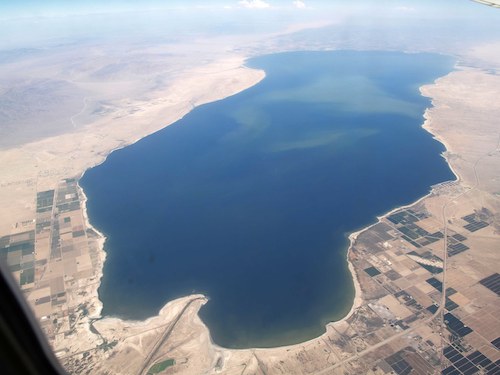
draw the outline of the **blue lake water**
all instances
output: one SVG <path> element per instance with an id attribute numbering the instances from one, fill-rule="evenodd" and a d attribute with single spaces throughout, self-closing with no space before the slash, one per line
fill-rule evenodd
<path id="1" fill-rule="evenodd" d="M 176 123 L 126 148 L 113 152 L 103 164 L 87 171 L 80 183 L 88 197 L 88 210 L 91 223 L 108 237 L 105 247 L 108 254 L 99 295 L 104 305 L 103 314 L 139 319 L 155 315 L 167 301 L 196 292 L 206 294 L 211 300 L 201 309 L 200 316 L 209 327 L 215 343 L 228 347 L 274 346 L 298 342 L 322 334 L 325 323 L 343 317 L 351 308 L 354 289 L 346 261 L 347 234 L 373 222 L 375 217 L 397 206 L 410 203 L 428 192 L 430 185 L 455 178 L 440 154 L 445 148 L 421 128 L 424 110 L 431 102 L 419 94 L 418 87 L 453 70 L 453 60 L 439 55 L 372 52 L 337 51 L 284 53 L 251 59 L 247 65 L 265 70 L 267 75 L 261 83 L 232 97 L 197 108 Z"/>

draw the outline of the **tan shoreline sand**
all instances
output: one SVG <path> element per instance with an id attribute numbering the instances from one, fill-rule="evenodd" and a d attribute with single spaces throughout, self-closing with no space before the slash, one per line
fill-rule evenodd
<path id="1" fill-rule="evenodd" d="M 191 328 L 199 331 L 191 334 L 196 336 L 184 351 L 192 351 L 204 359 L 184 368 L 178 373 L 194 374 L 203 372 L 211 368 L 214 373 L 234 373 L 230 370 L 232 365 L 236 367 L 235 362 L 244 362 L 250 368 L 256 370 L 264 368 L 261 357 L 272 363 L 281 358 L 286 362 L 290 361 L 291 353 L 308 352 L 307 347 L 313 352 L 318 351 L 318 347 L 332 347 L 326 341 L 334 333 L 342 332 L 350 318 L 360 309 L 365 301 L 359 277 L 360 269 L 356 269 L 353 262 L 349 260 L 352 253 L 352 248 L 359 235 L 367 231 L 382 221 L 388 216 L 404 208 L 410 208 L 420 204 L 429 198 L 433 194 L 432 192 L 417 201 L 404 207 L 399 207 L 378 218 L 378 222 L 349 236 L 351 244 L 347 255 L 349 268 L 352 274 L 356 292 L 352 307 L 349 313 L 342 319 L 327 325 L 325 334 L 304 343 L 276 348 L 233 350 L 223 348 L 216 345 L 211 341 L 207 328 L 203 326 L 197 315 L 186 317 L 186 327 L 179 327 L 179 331 L 186 333 Z M 443 81 L 458 82 L 464 79 L 470 81 L 480 77 L 486 79 L 490 78 L 485 73 L 474 70 L 459 71 L 441 79 L 434 85 L 424 86 L 421 90 L 424 95 L 434 98 L 436 90 L 440 92 Z M 431 128 L 433 113 L 440 110 L 439 106 L 426 110 L 424 128 L 429 131 L 441 141 L 440 134 L 440 129 Z M 315 364 L 300 361 L 300 365 L 294 362 L 293 370 L 287 367 L 288 373 L 298 373 L 311 372 L 306 370 L 309 367 L 320 369 L 322 360 Z M 464 181 L 460 174 L 461 170 L 454 164 L 449 164 L 457 177 L 458 181 Z M 448 155 L 450 151 L 450 144 L 443 142 L 447 150 L 444 154 L 449 162 Z M 339 360 L 350 357 L 337 352 Z M 339 370 L 343 369 L 343 364 L 335 367 L 330 371 Z M 201 306 L 201 304 L 194 310 L 195 315 Z M 449 83 L 442 85 L 448 87 Z M 153 361 L 147 364 L 152 365 Z"/>
<path id="2" fill-rule="evenodd" d="M 115 318 L 97 319 L 102 307 L 97 292 L 105 258 L 103 235 L 91 227 L 86 211 L 83 191 L 77 189 L 82 203 L 81 219 L 72 216 L 71 221 L 82 220 L 88 243 L 88 252 L 92 270 L 87 278 L 60 278 L 73 288 L 66 289 L 74 313 L 58 311 L 61 324 L 43 326 L 48 333 L 51 343 L 66 369 L 75 373 L 144 374 L 156 363 L 172 358 L 176 363 L 167 373 L 192 374 L 215 373 L 231 374 L 378 373 L 373 364 L 417 342 L 423 347 L 430 341 L 436 349 L 442 342 L 442 326 L 437 317 L 405 307 L 400 292 L 408 293 L 424 307 L 442 301 L 425 282 L 430 274 L 405 256 L 410 249 L 397 233 L 396 227 L 386 220 L 387 216 L 407 208 L 426 215 L 419 216 L 429 227 L 461 233 L 461 217 L 484 208 L 495 214 L 499 213 L 500 136 L 498 92 L 500 77 L 471 68 L 458 70 L 421 89 L 422 94 L 432 98 L 433 107 L 426 111 L 424 127 L 447 147 L 444 156 L 459 180 L 435 189 L 412 205 L 397 208 L 378 218 L 378 222 L 349 236 L 348 266 L 353 276 L 355 296 L 351 310 L 343 319 L 328 324 L 323 335 L 303 343 L 278 348 L 233 350 L 218 347 L 211 341 L 209 331 L 196 314 L 207 299 L 199 294 L 168 302 L 158 315 L 143 321 L 126 321 Z M 123 108 L 74 133 L 54 137 L 0 152 L 1 201 L 5 208 L 0 214 L 0 233 L 20 233 L 34 227 L 33 213 L 37 207 L 33 199 L 37 192 L 50 189 L 65 190 L 70 182 L 61 183 L 61 179 L 80 176 L 87 169 L 102 162 L 111 151 L 126 146 L 180 119 L 195 106 L 227 97 L 255 84 L 264 78 L 264 72 L 242 67 L 243 57 L 233 57 L 190 72 L 179 79 L 164 95 L 153 101 L 125 103 Z M 462 307 L 471 315 L 484 300 L 474 299 L 478 277 L 462 283 L 467 289 L 462 289 L 454 274 L 465 267 L 464 263 L 480 244 L 483 252 L 475 261 L 486 276 L 499 264 L 488 250 L 500 242 L 494 217 L 479 238 L 468 232 L 470 251 L 451 259 L 450 282 L 460 295 L 462 301 L 471 300 Z M 428 245 L 429 252 L 442 257 L 443 240 Z M 40 299 L 31 297 L 45 286 L 40 284 L 26 293 L 34 306 Z M 382 274 L 373 279 L 362 270 L 374 266 Z M 366 237 L 378 235 L 380 242 L 368 242 Z M 48 272 L 57 269 L 49 262 Z M 16 226 L 12 227 L 12 217 L 16 217 Z M 38 313 L 43 322 L 50 320 Z"/>

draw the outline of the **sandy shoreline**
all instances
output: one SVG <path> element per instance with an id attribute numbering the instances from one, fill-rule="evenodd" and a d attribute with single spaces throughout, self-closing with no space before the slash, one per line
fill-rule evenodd
<path id="1" fill-rule="evenodd" d="M 86 228 L 90 229 L 96 233 L 98 237 L 97 243 L 99 250 L 100 259 L 99 259 L 101 267 L 97 272 L 99 283 L 92 292 L 92 297 L 97 305 L 94 312 L 89 313 L 89 318 L 92 319 L 100 318 L 103 304 L 98 295 L 98 289 L 100 285 L 101 280 L 103 276 L 103 267 L 107 257 L 107 253 L 104 249 L 104 246 L 106 239 L 105 235 L 94 227 L 90 222 L 87 210 L 87 197 L 82 189 L 78 183 L 79 192 L 83 198 L 82 202 L 83 210 L 82 209 Z"/>
<path id="2" fill-rule="evenodd" d="M 190 100 L 191 108 L 188 112 L 178 114 L 178 116 L 170 119 L 167 123 L 151 133 L 136 138 L 131 142 L 117 146 L 109 151 L 103 158 L 87 168 L 83 170 L 77 179 L 79 191 L 83 198 L 82 202 L 83 206 L 83 210 L 86 227 L 95 232 L 98 237 L 98 244 L 101 256 L 101 267 L 99 271 L 99 280 L 102 280 L 104 263 L 106 260 L 106 252 L 105 248 L 106 236 L 91 224 L 87 209 L 87 197 L 84 192 L 83 188 L 79 185 L 79 180 L 83 177 L 87 170 L 105 162 L 108 156 L 113 152 L 129 146 L 154 133 L 180 120 L 186 115 L 197 107 L 208 103 L 212 103 L 230 97 L 255 85 L 265 78 L 265 71 L 254 69 L 248 67 L 243 64 L 246 59 L 241 59 L 241 65 L 230 68 L 225 68 L 224 71 L 238 70 L 239 78 L 244 84 L 240 85 L 233 80 L 233 87 L 226 87 L 223 94 L 219 91 L 212 91 L 209 95 L 205 97 L 201 95 L 198 98 L 194 97 Z M 99 286 L 96 286 L 94 296 L 99 306 L 91 318 L 102 318 L 100 314 L 102 310 L 103 304 L 98 297 L 97 290 Z M 213 73 L 208 69 L 202 67 L 191 75 L 197 79 L 196 74 L 200 72 L 208 75 Z M 135 321 L 141 325 L 146 324 L 150 321 L 155 318 L 155 315 L 143 321 Z M 189 295 L 179 300 L 188 299 L 194 297 L 198 297 L 201 295 Z M 158 315 L 169 305 L 173 301 L 169 301 L 160 311 Z M 109 317 L 109 319 L 118 319 L 120 318 Z M 190 81 L 194 78 L 188 78 Z"/>
<path id="3" fill-rule="evenodd" d="M 100 250 L 102 266 L 99 272 L 99 281 L 103 275 L 103 267 L 106 260 L 106 253 L 105 248 L 106 236 L 91 224 L 87 209 L 87 197 L 83 189 L 79 183 L 80 180 L 88 170 L 105 162 L 108 156 L 116 151 L 134 144 L 144 138 L 171 125 L 180 120 L 190 112 L 199 106 L 221 100 L 237 94 L 257 84 L 265 78 L 265 71 L 250 68 L 244 65 L 236 67 L 227 69 L 226 72 L 237 68 L 240 80 L 244 83 L 241 85 L 236 85 L 233 79 L 233 87 L 226 87 L 224 95 L 217 91 L 211 92 L 211 95 L 205 97 L 201 96 L 190 100 L 191 105 L 191 109 L 185 113 L 181 113 L 176 117 L 169 119 L 168 123 L 160 127 L 152 132 L 136 138 L 131 142 L 125 143 L 111 149 L 102 159 L 97 161 L 82 171 L 77 179 L 79 192 L 82 196 L 83 211 L 86 227 L 96 233 L 98 237 L 98 245 Z M 99 308 L 96 314 L 93 318 L 101 318 L 100 314 L 103 306 L 102 301 L 99 300 L 97 292 L 98 286 L 95 291 L 95 297 L 99 304 Z M 211 74 L 211 71 L 205 72 L 203 67 L 198 70 L 205 74 Z M 199 297 L 199 295 L 191 295 L 180 299 L 184 299 L 194 297 Z M 137 322 L 146 322 L 154 318 L 154 316 L 142 321 Z M 170 301 L 159 311 L 161 312 L 171 301 Z M 242 64 L 247 59 L 241 59 Z M 197 71 L 194 75 L 196 78 Z"/>
<path id="4" fill-rule="evenodd" d="M 332 324 L 343 322 L 347 320 L 354 312 L 358 308 L 362 305 L 363 300 L 362 296 L 363 294 L 356 271 L 353 264 L 349 259 L 349 254 L 358 236 L 373 227 L 392 214 L 401 210 L 412 207 L 422 202 L 432 194 L 432 189 L 428 193 L 415 201 L 406 205 L 396 207 L 381 216 L 377 216 L 377 221 L 357 231 L 350 233 L 348 237 L 350 241 L 346 256 L 350 272 L 353 277 L 353 281 L 355 288 L 355 295 L 352 307 L 347 315 L 340 320 L 329 323 Z M 420 87 L 419 89 L 421 96 L 428 97 L 431 101 L 431 106 L 425 109 L 425 111 L 423 115 L 424 121 L 421 126 L 424 130 L 431 134 L 434 138 L 444 146 L 445 150 L 442 155 L 451 171 L 455 175 L 455 180 L 448 180 L 451 181 L 460 182 L 460 176 L 454 168 L 447 155 L 450 150 L 450 146 L 438 133 L 434 133 L 431 125 L 432 121 L 432 117 L 430 114 L 430 110 L 435 106 L 431 96 L 425 94 L 425 87 L 437 84 L 439 80 L 450 74 L 449 72 L 446 76 L 440 77 L 431 84 L 426 84 Z"/>

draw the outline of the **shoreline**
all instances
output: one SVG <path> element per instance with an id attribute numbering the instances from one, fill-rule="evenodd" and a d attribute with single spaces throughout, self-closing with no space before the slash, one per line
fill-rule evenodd
<path id="1" fill-rule="evenodd" d="M 128 102 L 123 103 L 124 107 L 104 114 L 94 116 L 90 122 L 75 131 L 48 137 L 0 151 L 4 209 L 0 229 L 9 235 L 28 230 L 35 232 L 37 216 L 37 192 L 56 191 L 69 180 L 74 180 L 76 193 L 80 204 L 77 210 L 72 210 L 77 231 L 83 230 L 86 235 L 78 238 L 77 248 L 62 263 L 50 260 L 50 240 L 46 240 L 51 232 L 44 231 L 40 236 L 38 256 L 47 263 L 33 285 L 22 288 L 35 316 L 42 325 L 51 347 L 60 359 L 68 358 L 87 350 L 94 351 L 107 342 L 107 336 L 97 332 L 92 324 L 102 320 L 103 305 L 99 298 L 98 290 L 102 280 L 107 253 L 105 249 L 106 235 L 93 226 L 87 208 L 87 196 L 78 182 L 87 170 L 104 162 L 112 152 L 123 148 L 159 131 L 176 122 L 196 107 L 232 96 L 257 84 L 265 78 L 265 71 L 244 66 L 245 58 L 240 55 L 229 54 L 215 61 L 186 70 L 176 75 L 170 83 L 157 92 L 153 100 L 132 99 Z M 46 279 L 57 277 L 66 296 L 63 307 L 39 306 L 36 301 L 50 291 Z M 71 264 L 73 270 L 65 274 L 60 264 Z M 73 235 L 64 234 L 72 242 Z M 58 220 L 56 216 L 52 216 L 51 221 Z"/>
<path id="2" fill-rule="evenodd" d="M 432 185 L 429 192 L 412 203 L 405 205 L 396 207 L 382 215 L 378 216 L 377 217 L 375 222 L 357 231 L 352 232 L 348 235 L 349 245 L 346 254 L 346 258 L 351 275 L 353 275 L 353 282 L 355 289 L 355 294 L 352 307 L 346 316 L 339 320 L 328 323 L 327 326 L 343 322 L 350 318 L 357 308 L 361 307 L 363 300 L 363 294 L 357 272 L 349 258 L 352 249 L 359 235 L 375 226 L 392 214 L 403 209 L 412 207 L 422 202 L 432 195 Z M 445 149 L 441 154 L 450 169 L 455 176 L 455 180 L 447 180 L 453 182 L 460 182 L 461 180 L 458 174 L 451 164 L 446 154 L 449 152 L 449 145 L 436 134 L 432 132 L 433 128 L 429 125 L 432 120 L 429 110 L 436 107 L 432 97 L 425 95 L 424 91 L 426 86 L 435 85 L 441 79 L 456 71 L 456 67 L 453 71 L 441 77 L 439 77 L 432 83 L 423 85 L 418 88 L 421 96 L 429 98 L 431 102 L 429 107 L 426 108 L 423 115 L 424 120 L 421 126 L 422 129 L 429 133 L 432 137 L 443 145 Z"/>
<path id="3" fill-rule="evenodd" d="M 209 333 L 210 344 L 213 349 L 220 351 L 237 351 L 244 352 L 250 350 L 284 349 L 293 347 L 299 345 L 305 345 L 326 335 L 329 329 L 348 320 L 363 303 L 363 293 L 356 268 L 350 259 L 351 251 L 359 235 L 376 225 L 393 213 L 403 209 L 412 207 L 426 199 L 432 194 L 432 187 L 427 194 L 408 204 L 396 207 L 379 216 L 376 216 L 376 221 L 356 231 L 351 232 L 347 237 L 349 242 L 346 252 L 346 257 L 347 265 L 352 277 L 354 292 L 354 296 L 351 308 L 345 316 L 338 320 L 330 321 L 324 325 L 325 331 L 321 334 L 305 341 L 280 346 L 240 348 L 236 349 L 232 348 L 226 348 L 215 343 Z M 99 297 L 97 292 L 98 286 L 95 290 L 95 296 L 99 305 L 99 314 L 95 318 L 102 321 L 118 321 L 123 324 L 146 326 L 161 316 L 163 311 L 167 309 L 170 304 L 174 304 L 184 300 L 191 300 L 197 298 L 204 298 L 204 305 L 210 298 L 202 294 L 192 294 L 169 301 L 161 307 L 158 313 L 142 320 L 127 319 L 116 316 L 101 316 L 103 304 Z M 423 88 L 429 85 L 434 85 L 441 79 L 457 69 L 443 76 L 439 77 L 431 83 L 427 83 L 419 87 L 420 96 L 431 98 L 430 106 L 425 108 L 423 115 L 423 121 L 420 126 L 424 130 L 428 132 L 431 136 L 443 145 L 445 149 L 441 154 L 446 161 L 448 166 L 455 176 L 455 180 L 446 180 L 459 182 L 460 178 L 449 162 L 446 154 L 449 150 L 449 146 L 436 135 L 432 131 L 430 124 L 432 120 L 429 113 L 430 109 L 434 108 L 434 103 L 431 97 L 424 95 Z M 106 236 L 92 225 L 88 216 L 86 203 L 87 199 L 82 187 L 78 183 L 78 187 L 84 198 L 84 210 L 86 223 L 90 229 L 94 231 L 98 236 L 98 240 L 100 251 L 103 255 L 101 259 L 102 263 L 101 269 L 99 275 L 99 283 L 103 276 L 103 270 L 106 259 L 106 251 L 104 247 Z M 87 170 L 104 162 L 109 155 L 113 152 L 133 144 L 150 135 L 154 134 L 154 132 L 125 145 L 121 145 L 108 153 L 101 162 L 83 171 L 77 180 L 79 181 L 83 176 Z M 181 119 L 199 105 L 194 105 L 190 111 L 157 131 L 159 131 Z M 244 89 L 233 94 L 208 102 L 210 103 L 222 100 L 246 89 Z M 210 332 L 209 327 L 200 319 L 204 327 Z M 242 67 L 246 69 L 255 70 L 246 66 Z"/>
<path id="4" fill-rule="evenodd" d="M 239 87 L 226 95 L 221 97 L 219 93 L 214 93 L 215 98 L 205 98 L 198 103 L 194 97 L 190 101 L 191 107 L 187 112 L 182 114 L 176 118 L 172 119 L 166 124 L 152 132 L 141 137 L 136 138 L 130 142 L 121 144 L 113 148 L 108 152 L 99 160 L 93 164 L 85 168 L 76 178 L 77 186 L 79 194 L 84 198 L 81 201 L 83 208 L 82 210 L 86 229 L 94 232 L 97 236 L 97 242 L 100 264 L 100 268 L 97 276 L 99 281 L 99 285 L 95 289 L 92 295 L 98 306 L 95 316 L 89 315 L 90 319 L 98 320 L 107 319 L 117 319 L 126 322 L 133 322 L 147 325 L 153 319 L 159 317 L 164 309 L 172 302 L 186 299 L 199 298 L 202 296 L 205 300 L 204 304 L 210 299 L 206 296 L 201 294 L 192 294 L 169 301 L 162 306 L 157 314 L 142 320 L 132 320 L 111 316 L 102 316 L 103 303 L 100 299 L 98 293 L 101 280 L 104 275 L 104 267 L 107 257 L 107 252 L 105 249 L 105 244 L 107 239 L 106 235 L 93 226 L 88 215 L 87 203 L 88 199 L 84 191 L 79 182 L 83 177 L 87 171 L 105 162 L 110 155 L 114 152 L 134 144 L 147 137 L 151 136 L 160 131 L 184 118 L 185 116 L 198 107 L 209 103 L 213 103 L 231 97 L 260 83 L 267 76 L 264 70 L 252 68 L 245 65 L 248 57 L 242 59 L 242 64 L 232 69 L 241 69 L 245 72 L 250 72 L 253 74 L 259 74 L 258 78 L 246 84 L 245 87 Z M 196 70 L 203 70 L 203 65 Z"/>
<path id="5" fill-rule="evenodd" d="M 90 221 L 87 210 L 87 201 L 88 199 L 83 189 L 79 184 L 80 176 L 77 180 L 77 187 L 79 192 L 83 198 L 82 202 L 83 208 L 82 213 L 83 211 L 84 222 L 87 229 L 93 231 L 97 236 L 97 242 L 100 265 L 100 268 L 97 273 L 98 280 L 98 284 L 93 291 L 93 298 L 97 304 L 95 315 L 89 314 L 89 319 L 101 319 L 101 313 L 103 308 L 103 304 L 99 297 L 98 292 L 104 272 L 104 264 L 107 257 L 107 253 L 104 249 L 104 245 L 106 240 L 106 236 L 91 224 Z M 80 175 L 83 176 L 84 172 Z"/>

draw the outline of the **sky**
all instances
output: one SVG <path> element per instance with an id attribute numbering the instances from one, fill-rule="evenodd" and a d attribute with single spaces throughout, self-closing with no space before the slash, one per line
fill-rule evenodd
<path id="1" fill-rule="evenodd" d="M 0 0 L 0 13 L 2 18 L 20 16 L 45 16 L 95 13 L 106 12 L 167 9 L 227 9 L 280 10 L 291 9 L 304 10 L 313 9 L 332 10 L 342 8 L 355 8 L 370 7 L 382 9 L 389 9 L 394 8 L 405 11 L 417 11 L 425 8 L 428 12 L 434 11 L 450 13 L 465 12 L 474 7 L 479 6 L 468 0 L 420 0 L 416 1 L 404 0 L 358 0 L 354 1 L 338 0 L 204 0 L 146 0 L 142 1 L 128 0 L 108 0 L 104 1 L 92 0 Z"/>
<path id="2" fill-rule="evenodd" d="M 434 20 L 441 24 L 462 22 L 473 23 L 481 17 L 481 24 L 498 23 L 500 11 L 468 0 L 263 0 L 146 0 L 142 1 L 128 0 L 0 0 L 0 49 L 40 46 L 46 43 L 54 43 L 58 40 L 84 38 L 169 36 L 241 34 L 275 33 L 291 28 L 295 25 L 315 24 L 344 24 L 346 28 L 388 22 L 405 28 L 407 20 L 414 23 L 420 20 Z"/>

